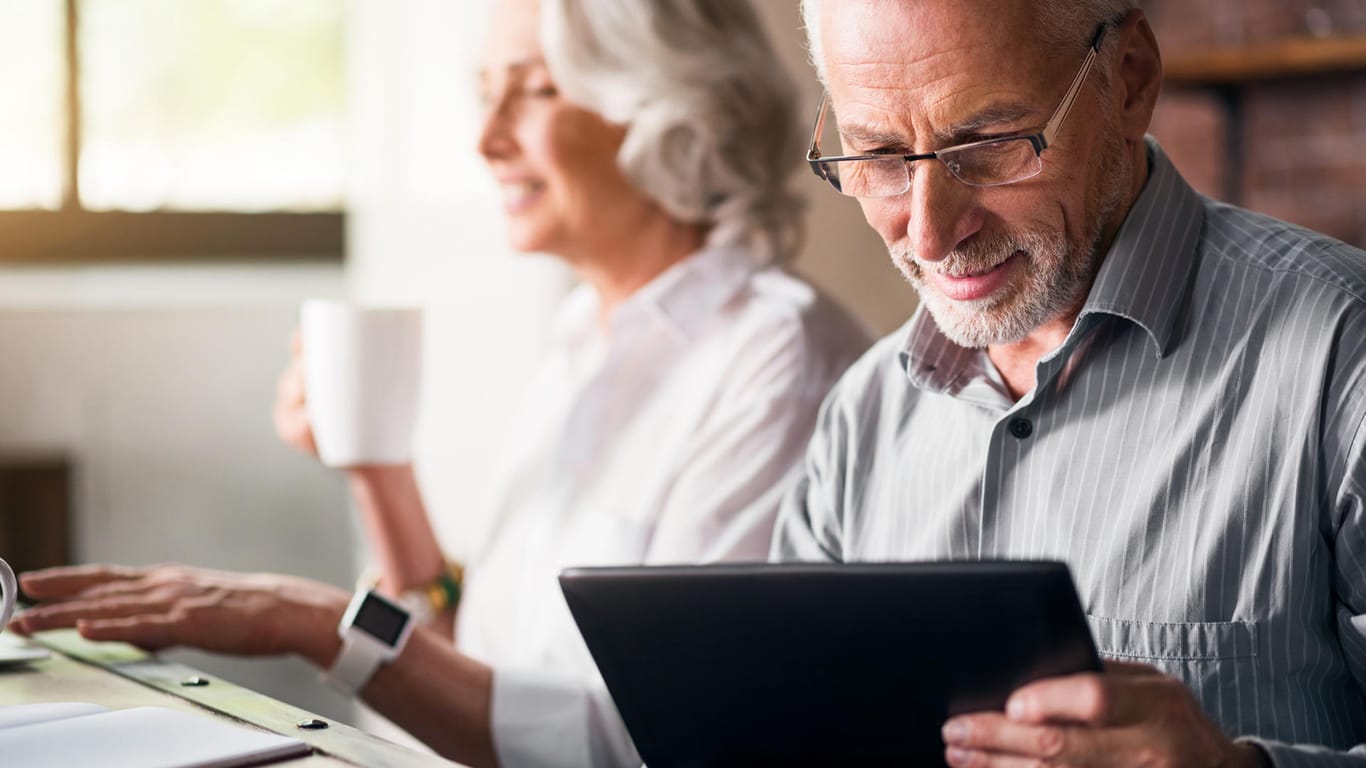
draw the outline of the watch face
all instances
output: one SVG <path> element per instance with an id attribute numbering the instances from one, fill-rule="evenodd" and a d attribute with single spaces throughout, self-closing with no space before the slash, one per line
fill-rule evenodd
<path id="1" fill-rule="evenodd" d="M 408 613 L 372 593 L 367 595 L 359 607 L 352 625 L 363 630 L 387 645 L 392 646 L 396 644 L 409 618 Z"/>

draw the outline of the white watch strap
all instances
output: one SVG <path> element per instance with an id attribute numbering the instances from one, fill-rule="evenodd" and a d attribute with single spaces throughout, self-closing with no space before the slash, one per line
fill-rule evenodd
<path id="1" fill-rule="evenodd" d="M 345 693 L 354 695 L 360 692 L 389 654 L 390 649 L 377 642 L 369 640 L 353 631 L 342 638 L 342 648 L 333 664 L 324 677 L 329 684 Z"/>
<path id="2" fill-rule="evenodd" d="M 416 624 L 423 625 L 432 622 L 436 617 L 432 609 L 431 604 L 424 593 L 419 590 L 406 590 L 393 600 L 408 612 Z"/>

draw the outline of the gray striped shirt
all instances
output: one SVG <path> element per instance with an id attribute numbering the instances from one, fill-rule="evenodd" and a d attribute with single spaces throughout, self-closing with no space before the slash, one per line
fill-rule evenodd
<path id="1" fill-rule="evenodd" d="M 1366 763 L 1366 642 L 1366 254 L 1330 238 L 1201 197 L 1186 184 L 1156 145 L 1150 143 L 1151 175 L 1108 253 L 1075 326 L 1061 347 L 1038 362 L 1036 388 L 1015 403 L 983 351 L 960 348 L 944 338 L 923 308 L 898 333 L 881 341 L 845 375 L 824 404 L 801 479 L 785 502 L 774 541 L 774 559 L 850 561 L 986 558 L 1052 558 L 1070 564 L 1102 655 L 1150 663 L 1188 683 L 1208 713 L 1231 735 L 1257 738 L 1280 765 Z"/>

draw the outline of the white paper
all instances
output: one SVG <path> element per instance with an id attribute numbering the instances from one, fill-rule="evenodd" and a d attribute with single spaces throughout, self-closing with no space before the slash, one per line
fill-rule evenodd
<path id="1" fill-rule="evenodd" d="M 144 707 L 108 711 L 0 729 L 0 759 L 4 765 L 28 768 L 70 768 L 74 766 L 99 766 L 103 768 L 228 768 L 260 764 L 308 753 L 311 749 L 302 741 L 237 725 L 210 717 L 158 707 Z M 0 708 L 0 718 L 4 717 L 6 708 Z M 22 710 L 36 705 L 21 705 Z"/>
<path id="2" fill-rule="evenodd" d="M 65 719 L 110 711 L 105 707 L 90 703 L 68 702 L 50 702 L 0 707 L 0 730 L 7 728 L 36 723 Z"/>

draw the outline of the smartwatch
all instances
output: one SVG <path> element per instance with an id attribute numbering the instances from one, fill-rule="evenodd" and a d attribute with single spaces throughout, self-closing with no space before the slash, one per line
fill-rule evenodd
<path id="1" fill-rule="evenodd" d="M 464 566 L 456 561 L 447 560 L 438 576 L 427 584 L 404 590 L 390 599 L 409 613 L 417 625 L 430 624 L 447 612 L 457 609 L 461 597 L 464 578 Z M 366 568 L 356 583 L 356 590 L 377 589 L 380 583 L 380 570 L 372 566 Z"/>
<path id="2" fill-rule="evenodd" d="M 342 641 L 342 648 L 332 666 L 323 676 L 330 685 L 348 694 L 359 693 L 380 665 L 398 657 L 406 644 L 416 623 L 408 611 L 373 590 L 365 589 L 355 593 L 338 627 L 338 634 Z"/>

